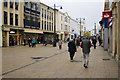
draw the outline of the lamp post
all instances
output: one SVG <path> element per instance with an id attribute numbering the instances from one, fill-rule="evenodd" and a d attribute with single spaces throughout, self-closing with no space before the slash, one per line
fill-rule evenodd
<path id="1" fill-rule="evenodd" d="M 54 36 L 53 40 L 54 39 L 53 43 L 53 47 L 56 47 L 56 7 L 60 7 L 61 10 L 62 8 L 62 6 L 56 6 L 54 3 L 54 34 L 53 38 Z"/>
<path id="2" fill-rule="evenodd" d="M 80 20 L 80 39 L 81 37 L 81 23 L 82 19 L 85 20 L 85 18 L 76 18 L 76 20 Z"/>

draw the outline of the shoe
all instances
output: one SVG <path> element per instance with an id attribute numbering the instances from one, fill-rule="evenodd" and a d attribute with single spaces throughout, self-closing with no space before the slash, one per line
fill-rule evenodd
<path id="1" fill-rule="evenodd" d="M 85 63 L 84 66 L 86 68 L 88 68 L 88 66 L 85 66 Z"/>
<path id="2" fill-rule="evenodd" d="M 73 62 L 73 60 L 70 61 Z"/>

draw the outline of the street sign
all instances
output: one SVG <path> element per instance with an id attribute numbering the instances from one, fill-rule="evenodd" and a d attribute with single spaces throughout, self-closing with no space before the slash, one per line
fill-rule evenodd
<path id="1" fill-rule="evenodd" d="M 112 11 L 104 11 L 102 14 L 102 18 L 105 19 L 111 18 L 112 14 Z"/>

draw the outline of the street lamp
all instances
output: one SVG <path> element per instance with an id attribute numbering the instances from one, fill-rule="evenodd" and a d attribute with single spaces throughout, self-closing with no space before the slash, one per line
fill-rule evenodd
<path id="1" fill-rule="evenodd" d="M 81 21 L 82 19 L 85 20 L 85 18 L 76 18 L 76 20 L 80 20 L 80 39 L 81 37 Z"/>
<path id="2" fill-rule="evenodd" d="M 54 38 L 52 39 L 54 39 L 53 43 L 53 47 L 56 47 L 56 10 L 55 12 L 56 8 L 56 7 L 60 7 L 61 10 L 62 8 L 62 6 L 56 6 L 54 3 Z"/>

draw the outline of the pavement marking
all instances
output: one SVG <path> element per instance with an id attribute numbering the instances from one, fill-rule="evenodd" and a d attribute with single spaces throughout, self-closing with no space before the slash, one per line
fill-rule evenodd
<path id="1" fill-rule="evenodd" d="M 13 69 L 8 70 L 7 72 L 3 72 L 2 75 L 0 73 L 0 77 L 1 76 L 3 76 L 16 71 L 24 68 L 30 66 L 39 62 L 53 57 L 66 52 L 68 51 L 66 50 L 63 51 L 59 53 L 56 53 L 48 57 L 44 58 L 43 58 L 40 60 L 36 60 L 36 61 L 26 65 Z"/>

